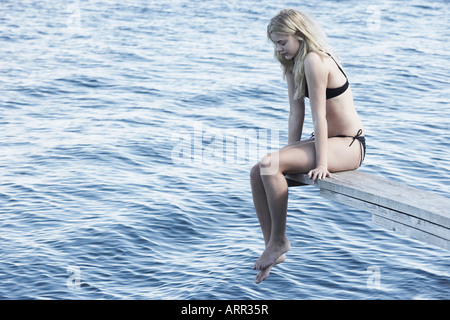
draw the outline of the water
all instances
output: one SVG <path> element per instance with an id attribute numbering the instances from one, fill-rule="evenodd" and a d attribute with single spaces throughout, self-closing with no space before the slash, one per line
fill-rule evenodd
<path id="1" fill-rule="evenodd" d="M 222 1 L 89 1 L 0 1 L 1 156 L 0 161 L 0 298 L 8 299 L 450 299 L 450 256 L 449 252 L 374 226 L 369 214 L 320 198 L 315 187 L 291 189 L 287 230 L 292 246 L 285 263 L 274 268 L 269 279 L 259 285 L 253 283 L 256 273 L 251 268 L 264 246 L 252 203 L 248 173 L 258 156 L 237 138 L 243 138 L 260 152 L 287 141 L 287 90 L 264 30 L 269 19 L 282 7 L 295 7 L 310 13 L 322 26 L 342 59 L 368 137 L 368 155 L 361 170 L 449 197 L 450 85 L 449 1 L 380 1 L 375 5 L 362 1 L 304 1 L 299 8 L 298 2 Z M 304 132 L 308 135 L 312 130 L 309 112 Z"/>

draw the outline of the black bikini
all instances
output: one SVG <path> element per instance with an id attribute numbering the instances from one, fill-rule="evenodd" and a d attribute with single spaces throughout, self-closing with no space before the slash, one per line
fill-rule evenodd
<path id="1" fill-rule="evenodd" d="M 333 57 L 328 53 L 327 53 L 333 60 L 336 64 L 339 69 L 344 75 L 346 79 L 346 81 L 341 87 L 335 88 L 327 88 L 326 91 L 326 98 L 327 100 L 338 96 L 342 94 L 346 91 L 349 86 L 348 78 L 342 69 Z M 309 94 L 308 89 L 307 82 L 305 82 L 305 96 L 309 98 Z"/>
<path id="2" fill-rule="evenodd" d="M 335 62 L 341 72 L 343 73 L 346 78 L 346 82 L 341 87 L 335 88 L 326 88 L 326 98 L 327 100 L 338 96 L 344 93 L 348 89 L 349 85 L 348 79 L 346 75 L 342 69 L 333 57 L 329 54 L 328 54 Z M 352 137 L 353 136 L 338 135 L 330 138 L 340 137 L 341 138 L 351 138 L 353 139 L 349 146 L 350 148 L 356 139 L 360 142 L 361 151 L 361 155 L 360 166 L 361 166 L 366 154 L 366 143 L 365 138 L 362 134 L 362 129 L 359 129 L 356 135 Z M 309 98 L 307 83 L 305 83 L 305 96 Z M 314 139 L 314 131 L 311 135 L 311 139 Z"/>
<path id="3" fill-rule="evenodd" d="M 348 138 L 352 138 L 352 142 L 349 145 L 350 148 L 356 139 L 357 140 L 361 143 L 360 144 L 361 155 L 360 160 L 360 165 L 358 166 L 361 166 L 364 160 L 366 153 L 366 141 L 364 136 L 362 136 L 362 129 L 359 129 L 356 135 L 352 137 L 351 136 L 339 135 L 338 135 L 334 137 Z"/>
<path id="4" fill-rule="evenodd" d="M 362 129 L 359 129 L 356 135 L 354 136 L 338 135 L 328 138 L 352 138 L 352 140 L 350 144 L 349 143 L 349 148 L 353 144 L 355 140 L 358 140 L 360 143 L 361 156 L 360 159 L 360 165 L 358 166 L 361 166 L 365 158 L 366 152 L 366 143 L 365 136 L 362 136 Z M 314 140 L 314 132 L 312 132 L 311 135 L 310 139 L 313 140 Z"/>

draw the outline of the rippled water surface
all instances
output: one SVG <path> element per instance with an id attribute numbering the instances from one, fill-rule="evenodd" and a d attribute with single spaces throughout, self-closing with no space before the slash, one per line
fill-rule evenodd
<path id="1" fill-rule="evenodd" d="M 249 183 L 249 171 L 261 152 L 287 142 L 288 91 L 264 31 L 268 21 L 280 8 L 293 7 L 306 11 L 318 21 L 343 61 L 368 138 L 368 155 L 361 170 L 449 197 L 450 86 L 449 1 L 355 1 L 237 1 L 131 1 L 0 1 L 0 126 L 0 299 L 450 299 L 450 252 L 374 226 L 370 214 L 323 199 L 313 187 L 291 189 L 287 231 L 292 247 L 285 262 L 273 269 L 269 279 L 258 285 L 254 284 L 255 271 L 251 267 L 263 249 L 263 241 L 253 207 Z M 309 112 L 304 134 L 313 131 Z"/>

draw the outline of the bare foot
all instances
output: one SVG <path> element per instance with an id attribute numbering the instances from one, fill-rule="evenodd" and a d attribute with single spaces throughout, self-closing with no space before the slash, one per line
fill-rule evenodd
<path id="1" fill-rule="evenodd" d="M 287 238 L 285 238 L 284 241 L 279 241 L 281 242 L 275 243 L 269 242 L 266 248 L 260 257 L 256 262 L 253 269 L 260 270 L 265 269 L 275 264 L 279 257 L 287 252 L 290 248 L 290 244 Z"/>
<path id="2" fill-rule="evenodd" d="M 271 268 L 276 265 L 283 262 L 286 258 L 286 254 L 282 254 L 277 260 L 274 264 L 264 269 L 261 269 L 257 275 L 255 279 L 255 283 L 258 284 L 267 279 L 270 273 Z"/>

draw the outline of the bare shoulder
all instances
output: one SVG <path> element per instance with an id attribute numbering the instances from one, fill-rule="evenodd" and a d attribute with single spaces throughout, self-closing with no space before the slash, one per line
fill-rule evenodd
<path id="1" fill-rule="evenodd" d="M 322 56 L 315 52 L 309 52 L 306 56 L 304 61 L 305 63 L 314 65 L 317 64 L 323 64 L 324 62 L 324 60 Z"/>
<path id="2" fill-rule="evenodd" d="M 327 68 L 324 57 L 315 52 L 309 52 L 306 56 L 304 62 L 305 70 L 306 72 L 310 72 L 314 71 L 318 72 L 322 71 L 322 72 L 327 70 Z"/>

